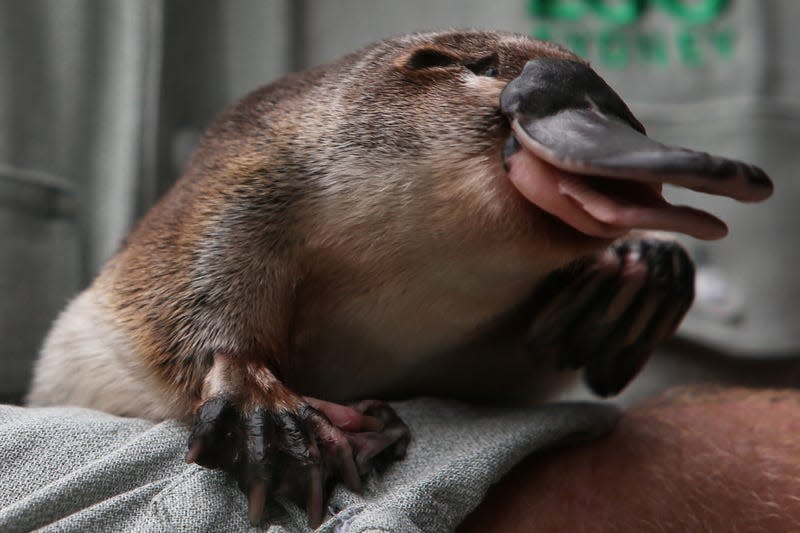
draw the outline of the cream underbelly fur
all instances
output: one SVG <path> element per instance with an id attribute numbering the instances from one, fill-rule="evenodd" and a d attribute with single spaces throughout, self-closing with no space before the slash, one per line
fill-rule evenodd
<path id="1" fill-rule="evenodd" d="M 185 417 L 191 410 L 191 404 L 162 392 L 161 386 L 144 365 L 141 356 L 134 351 L 130 342 L 120 328 L 114 326 L 114 320 L 99 291 L 87 290 L 74 299 L 59 317 L 45 340 L 34 374 L 34 379 L 27 400 L 31 406 L 70 405 L 98 409 L 117 415 L 141 417 L 154 420 Z"/>

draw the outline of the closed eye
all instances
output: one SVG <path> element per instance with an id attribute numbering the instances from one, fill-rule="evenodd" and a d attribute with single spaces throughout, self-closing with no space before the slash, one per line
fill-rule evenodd
<path id="1" fill-rule="evenodd" d="M 493 53 L 474 62 L 466 64 L 465 65 L 470 71 L 479 76 L 496 77 L 499 75 L 498 59 L 497 53 Z"/>

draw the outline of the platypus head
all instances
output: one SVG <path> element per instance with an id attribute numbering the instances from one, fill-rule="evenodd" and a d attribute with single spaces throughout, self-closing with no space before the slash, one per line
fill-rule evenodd
<path id="1" fill-rule="evenodd" d="M 305 176 L 300 198 L 308 198 L 305 236 L 312 236 L 314 247 L 383 264 L 403 256 L 413 260 L 438 254 L 444 263 L 466 256 L 496 256 L 498 263 L 514 263 L 524 270 L 533 261 L 547 271 L 593 252 L 633 229 L 667 230 L 705 239 L 719 239 L 728 232 L 724 222 L 699 209 L 669 205 L 660 192 L 664 183 L 744 201 L 758 201 L 770 196 L 773 186 L 762 170 L 751 165 L 681 148 L 667 146 L 650 139 L 625 103 L 585 62 L 564 48 L 517 34 L 471 30 L 413 34 L 385 40 L 285 81 L 239 105 L 242 114 L 252 118 L 252 110 L 269 109 L 269 121 L 248 120 L 253 133 L 243 132 L 241 119 L 233 133 L 248 141 L 254 161 L 269 161 L 271 177 L 277 168 L 285 169 L 288 177 Z"/>
<path id="2" fill-rule="evenodd" d="M 513 227 L 523 218 L 534 219 L 536 227 L 561 225 L 560 232 L 604 240 L 617 238 L 632 229 L 669 230 L 704 239 L 719 239 L 728 231 L 722 220 L 695 208 L 670 205 L 660 193 L 664 183 L 744 201 L 759 201 L 771 195 L 773 185 L 762 170 L 747 164 L 653 141 L 620 97 L 582 60 L 563 48 L 520 35 L 477 31 L 451 31 L 406 36 L 380 43 L 360 54 L 344 99 L 346 137 L 358 146 L 369 148 L 385 172 L 404 176 L 397 180 L 427 211 L 421 217 L 460 210 L 477 219 L 490 212 Z M 520 209 L 529 213 L 520 217 Z"/>

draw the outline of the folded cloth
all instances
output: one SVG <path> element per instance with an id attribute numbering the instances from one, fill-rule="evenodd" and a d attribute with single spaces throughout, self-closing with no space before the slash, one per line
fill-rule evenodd
<path id="1" fill-rule="evenodd" d="M 169 531 L 173 532 L 248 531 L 292 532 L 309 530 L 303 510 L 283 498 L 268 505 L 264 527 L 253 528 L 247 521 L 247 501 L 232 479 L 223 473 L 183 462 L 189 428 L 176 420 L 155 423 L 74 407 L 40 408 L 0 406 L 0 532 L 41 531 Z M 488 488 L 524 457 L 533 452 L 599 436 L 612 428 L 619 414 L 613 406 L 593 403 L 562 403 L 522 409 L 476 407 L 443 400 L 420 399 L 392 404 L 412 430 L 413 438 L 406 460 L 395 463 L 384 474 L 370 474 L 361 495 L 337 486 L 327 505 L 331 515 L 318 530 L 330 533 L 450 531 L 480 502 Z"/>

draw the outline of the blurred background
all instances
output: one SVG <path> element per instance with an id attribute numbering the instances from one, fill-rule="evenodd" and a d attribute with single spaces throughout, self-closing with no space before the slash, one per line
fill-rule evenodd
<path id="1" fill-rule="evenodd" d="M 202 131 L 225 106 L 247 92 L 286 73 L 325 62 L 372 41 L 396 34 L 432 29 L 471 27 L 509 30 L 560 42 L 589 60 L 630 105 L 654 138 L 752 161 L 764 167 L 776 181 L 776 196 L 766 205 L 744 206 L 722 199 L 708 199 L 706 206 L 730 223 L 731 237 L 715 245 L 687 241 L 699 263 L 698 299 L 681 335 L 708 357 L 712 368 L 730 368 L 733 376 L 761 375 L 796 384 L 795 356 L 800 352 L 800 284 L 794 271 L 800 258 L 797 166 L 800 141 L 800 34 L 800 2 L 793 0 L 449 0 L 0 0 L 0 340 L 0 400 L 19 401 L 27 386 L 30 369 L 48 325 L 67 301 L 89 282 L 117 246 L 128 228 L 176 178 Z"/>

